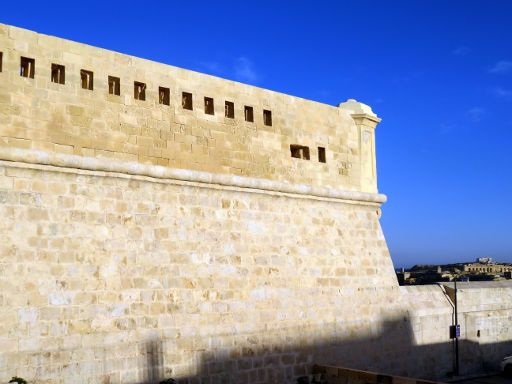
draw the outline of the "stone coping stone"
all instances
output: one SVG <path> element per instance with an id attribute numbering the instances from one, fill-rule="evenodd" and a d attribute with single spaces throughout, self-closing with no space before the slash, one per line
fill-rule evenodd
<path id="1" fill-rule="evenodd" d="M 250 189 L 294 194 L 367 203 L 380 204 L 386 202 L 387 197 L 382 194 L 313 186 L 304 184 L 295 184 L 279 181 L 224 174 L 218 174 L 201 171 L 182 169 L 177 169 L 161 166 L 99 158 L 14 148 L 0 148 L 0 160 L 15 162 L 44 165 L 94 171 L 110 172 L 149 177 L 160 179 L 167 179 Z"/>

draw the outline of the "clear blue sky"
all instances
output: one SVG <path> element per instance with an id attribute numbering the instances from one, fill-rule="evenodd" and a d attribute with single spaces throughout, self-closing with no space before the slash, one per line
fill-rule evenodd
<path id="1" fill-rule="evenodd" d="M 512 262 L 512 160 L 512 1 L 503 0 L 461 1 L 273 1 L 165 1 L 3 2 L 0 11 L 0 22 L 195 70 L 334 105 L 351 97 L 371 105 L 383 120 L 377 129 L 379 188 L 390 200 L 383 207 L 382 225 L 396 267 L 422 263 L 442 263 L 469 260 L 479 256 L 489 256 L 501 261 Z"/>

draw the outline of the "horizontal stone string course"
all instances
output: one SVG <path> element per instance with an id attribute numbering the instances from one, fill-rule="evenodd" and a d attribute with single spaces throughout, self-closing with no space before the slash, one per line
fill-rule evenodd
<path id="1" fill-rule="evenodd" d="M 270 180 L 223 174 L 215 174 L 207 172 L 182 169 L 173 169 L 167 167 L 143 164 L 136 162 L 127 162 L 58 153 L 50 153 L 41 151 L 12 148 L 0 148 L 0 160 L 33 164 L 40 164 L 94 171 L 114 172 L 132 175 L 145 176 L 161 179 L 167 179 L 200 183 L 252 189 L 318 197 L 381 204 L 386 201 L 386 196 L 382 194 L 367 193 L 363 192 L 313 186 L 301 184 L 294 184 Z"/>

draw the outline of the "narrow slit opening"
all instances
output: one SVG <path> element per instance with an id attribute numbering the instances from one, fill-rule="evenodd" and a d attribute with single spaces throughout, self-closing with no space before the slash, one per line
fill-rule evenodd
<path id="1" fill-rule="evenodd" d="M 93 72 L 91 71 L 83 70 L 83 68 L 80 72 L 81 80 L 81 85 L 82 89 L 91 90 L 93 90 Z"/>
<path id="2" fill-rule="evenodd" d="M 272 112 L 269 110 L 264 110 L 263 113 L 263 117 L 264 125 L 268 126 L 272 126 Z"/>
<path id="3" fill-rule="evenodd" d="M 137 100 L 145 101 L 146 97 L 146 84 L 144 83 L 134 81 L 134 98 Z"/>
<path id="4" fill-rule="evenodd" d="M 232 102 L 226 101 L 225 104 L 225 117 L 230 118 L 234 118 L 234 103 Z"/>
<path id="5" fill-rule="evenodd" d="M 22 57 L 20 59 L 20 76 L 23 77 L 30 78 L 34 79 L 35 69 L 35 60 L 30 58 Z"/>
<path id="6" fill-rule="evenodd" d="M 170 105 L 170 89 L 168 88 L 163 87 L 159 87 L 159 104 L 168 105 Z"/>
<path id="7" fill-rule="evenodd" d="M 65 84 L 65 67 L 62 65 L 56 64 L 52 64 L 51 67 L 51 81 L 54 83 L 61 84 Z"/>
<path id="8" fill-rule="evenodd" d="M 326 151 L 324 147 L 318 147 L 318 158 L 319 162 L 324 163 L 326 163 Z"/>
<path id="9" fill-rule="evenodd" d="M 112 76 L 108 76 L 108 82 L 109 90 L 109 94 L 120 96 L 120 78 L 114 77 Z"/>
<path id="10" fill-rule="evenodd" d="M 247 106 L 246 105 L 244 109 L 245 121 L 248 122 L 254 122 L 253 109 L 253 107 Z"/>
<path id="11" fill-rule="evenodd" d="M 214 102 L 213 98 L 207 97 L 205 97 L 204 100 L 204 107 L 205 113 L 210 115 L 214 115 Z"/>
<path id="12" fill-rule="evenodd" d="M 187 92 L 183 92 L 182 95 L 182 105 L 183 109 L 189 110 L 193 110 L 193 105 L 192 94 Z"/>

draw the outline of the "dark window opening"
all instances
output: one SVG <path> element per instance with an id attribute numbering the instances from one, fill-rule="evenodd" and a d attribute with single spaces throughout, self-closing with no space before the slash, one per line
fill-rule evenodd
<path id="1" fill-rule="evenodd" d="M 230 118 L 234 118 L 234 103 L 232 102 L 226 101 L 225 104 L 225 117 Z"/>
<path id="2" fill-rule="evenodd" d="M 159 104 L 168 105 L 170 105 L 170 89 L 168 88 L 163 87 L 159 87 Z"/>
<path id="3" fill-rule="evenodd" d="M 146 92 L 145 94 L 146 88 L 146 84 L 144 83 L 138 82 L 134 82 L 134 97 L 137 101 L 138 100 L 144 101 L 146 98 Z"/>
<path id="4" fill-rule="evenodd" d="M 268 126 L 272 126 L 272 112 L 269 110 L 264 110 L 263 113 L 263 118 L 264 124 Z"/>
<path id="5" fill-rule="evenodd" d="M 84 69 L 80 70 L 81 81 L 81 85 L 82 89 L 93 90 L 93 73 L 92 71 L 82 70 Z"/>
<path id="6" fill-rule="evenodd" d="M 206 114 L 214 115 L 214 102 L 213 98 L 205 97 L 204 100 L 204 109 Z"/>
<path id="7" fill-rule="evenodd" d="M 310 154 L 309 147 L 300 145 L 295 145 L 291 144 L 290 147 L 291 155 L 293 158 L 297 158 L 301 159 L 310 160 Z"/>
<path id="8" fill-rule="evenodd" d="M 318 161 L 322 163 L 326 163 L 326 151 L 324 147 L 318 147 Z"/>
<path id="9" fill-rule="evenodd" d="M 109 94 L 116 95 L 120 96 L 120 78 L 115 77 L 111 76 L 108 76 L 108 82 L 109 90 Z"/>
<path id="10" fill-rule="evenodd" d="M 51 81 L 55 83 L 61 84 L 65 84 L 65 68 L 63 65 L 53 64 L 51 66 Z"/>
<path id="11" fill-rule="evenodd" d="M 34 78 L 35 68 L 35 60 L 30 58 L 22 57 L 20 59 L 20 76 L 30 78 Z"/>
<path id="12" fill-rule="evenodd" d="M 182 108 L 185 109 L 189 110 L 193 110 L 193 105 L 192 94 L 187 92 L 183 92 L 182 95 Z"/>
<path id="13" fill-rule="evenodd" d="M 2 72 L 3 55 L 3 52 L 0 52 L 0 72 Z"/>
<path id="14" fill-rule="evenodd" d="M 250 122 L 254 122 L 253 109 L 253 107 L 247 106 L 245 106 L 244 111 L 245 121 Z"/>

